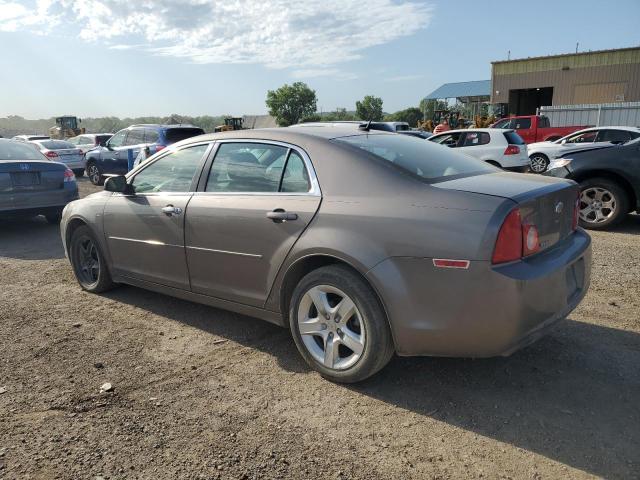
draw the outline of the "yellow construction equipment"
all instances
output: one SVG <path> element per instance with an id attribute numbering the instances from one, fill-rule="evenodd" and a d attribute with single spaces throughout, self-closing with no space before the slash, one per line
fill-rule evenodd
<path id="1" fill-rule="evenodd" d="M 65 139 L 77 136 L 85 133 L 85 128 L 79 128 L 77 124 L 82 121 L 75 116 L 62 116 L 56 118 L 56 126 L 49 128 L 49 136 L 53 139 Z"/>
<path id="2" fill-rule="evenodd" d="M 243 130 L 243 118 L 239 117 L 225 117 L 224 120 L 224 125 L 220 125 L 215 127 L 214 132 L 220 132 L 236 130 Z"/>

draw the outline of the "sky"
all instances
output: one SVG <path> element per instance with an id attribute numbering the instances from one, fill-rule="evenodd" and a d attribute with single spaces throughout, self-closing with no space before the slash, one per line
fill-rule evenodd
<path id="1" fill-rule="evenodd" d="M 85 117 L 116 116 L 121 117 L 182 115 L 266 114 L 265 93 L 286 83 L 303 81 L 317 92 L 319 110 L 355 109 L 355 102 L 368 94 L 382 97 L 386 113 L 418 105 L 419 100 L 444 83 L 491 78 L 491 61 L 517 58 L 574 52 L 578 41 L 580 51 L 640 46 L 640 0 L 539 0 L 533 1 L 411 0 L 0 0 L 0 116 L 17 115 L 33 119 L 69 114 Z"/>

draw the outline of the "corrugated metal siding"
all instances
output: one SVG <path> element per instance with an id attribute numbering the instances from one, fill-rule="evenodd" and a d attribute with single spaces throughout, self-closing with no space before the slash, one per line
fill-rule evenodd
<path id="1" fill-rule="evenodd" d="M 625 102 L 621 103 L 570 105 L 541 107 L 538 113 L 548 117 L 552 126 L 591 125 L 598 126 L 636 126 L 640 127 L 640 102 Z"/>
<path id="2" fill-rule="evenodd" d="M 494 62 L 492 68 L 494 75 L 502 75 L 519 74 L 548 71 L 557 70 L 567 67 L 571 69 L 582 68 L 640 63 L 640 48 L 634 48 L 630 49 L 626 49 L 598 52 L 583 52 L 581 53 L 547 57 L 540 57 L 529 59 L 521 59 L 503 62 Z"/>
<path id="3" fill-rule="evenodd" d="M 595 66 L 584 68 L 575 68 L 567 70 L 549 70 L 530 73 L 503 75 L 493 75 L 492 82 L 492 103 L 509 103 L 509 90 L 518 89 L 553 87 L 553 105 L 567 105 L 585 102 L 589 103 L 610 102 L 616 101 L 615 94 L 611 89 L 609 94 L 612 98 L 606 98 L 607 92 L 606 84 L 621 83 L 616 91 L 624 91 L 624 101 L 640 101 L 640 62 L 632 64 L 622 64 L 606 66 Z M 598 98 L 585 98 L 582 94 L 590 89 Z"/>

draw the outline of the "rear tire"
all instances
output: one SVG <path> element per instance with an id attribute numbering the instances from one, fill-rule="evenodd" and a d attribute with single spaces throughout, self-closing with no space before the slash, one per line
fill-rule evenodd
<path id="1" fill-rule="evenodd" d="M 530 156 L 530 167 L 532 172 L 537 173 L 542 173 L 546 171 L 550 163 L 548 158 L 546 155 L 539 153 L 535 153 Z"/>
<path id="2" fill-rule="evenodd" d="M 298 350 L 310 367 L 317 371 L 326 379 L 341 383 L 353 383 L 361 381 L 376 373 L 388 363 L 395 351 L 390 330 L 385 313 L 375 293 L 361 276 L 348 267 L 339 265 L 330 265 L 313 271 L 303 277 L 294 290 L 289 308 L 289 321 L 292 334 Z M 301 327 L 305 333 L 301 335 Z"/>
<path id="3" fill-rule="evenodd" d="M 72 234 L 69 244 L 69 257 L 75 275 L 78 282 L 83 289 L 93 293 L 100 293 L 109 290 L 115 286 L 108 269 L 107 264 L 99 243 L 88 226 L 84 225 L 77 228 Z"/>
<path id="4" fill-rule="evenodd" d="M 579 223 L 583 228 L 597 230 L 606 229 L 620 222 L 630 210 L 629 206 L 630 202 L 628 195 L 618 183 L 607 178 L 597 177 L 580 182 L 580 212 Z"/>
<path id="5" fill-rule="evenodd" d="M 86 169 L 87 167 L 87 174 L 91 183 L 97 186 L 103 185 L 104 181 L 100 167 L 93 161 L 88 163 Z"/>

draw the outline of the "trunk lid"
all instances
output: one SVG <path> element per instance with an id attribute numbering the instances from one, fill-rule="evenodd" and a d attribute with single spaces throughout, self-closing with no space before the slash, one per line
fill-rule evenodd
<path id="1" fill-rule="evenodd" d="M 28 192 L 62 189 L 64 188 L 64 173 L 66 166 L 60 163 L 47 161 L 0 161 L 0 194 L 28 194 Z"/>
<path id="2" fill-rule="evenodd" d="M 499 173 L 480 175 L 446 181 L 432 184 L 433 187 L 477 193 L 505 198 L 514 201 L 519 207 L 523 224 L 530 224 L 535 225 L 538 231 L 541 252 L 565 238 L 573 232 L 572 226 L 575 203 L 578 197 L 579 189 L 575 181 L 525 174 Z"/>

